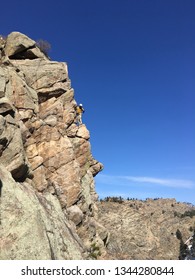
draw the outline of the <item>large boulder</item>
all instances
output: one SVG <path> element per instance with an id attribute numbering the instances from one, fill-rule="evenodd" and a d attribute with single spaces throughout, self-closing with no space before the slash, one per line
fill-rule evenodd
<path id="1" fill-rule="evenodd" d="M 34 60 L 20 60 L 12 61 L 13 64 L 17 66 L 17 68 L 25 74 L 25 80 L 28 86 L 32 88 L 37 91 L 39 98 L 40 102 L 44 102 L 50 97 L 56 96 L 56 97 L 60 96 L 64 93 L 71 89 L 71 86 L 68 74 L 67 64 L 63 62 L 50 61 L 46 59 L 39 58 Z"/>
<path id="2" fill-rule="evenodd" d="M 9 34 L 6 40 L 5 53 L 8 57 L 10 57 L 23 51 L 27 49 L 31 48 L 35 46 L 35 41 L 34 41 L 25 35 L 19 32 L 11 32 L 13 33 Z"/>
<path id="3" fill-rule="evenodd" d="M 25 35 L 19 32 L 11 32 L 13 33 L 9 34 L 6 40 L 5 51 L 4 49 L 6 56 L 7 56 L 12 59 L 29 59 L 42 58 L 46 58 L 45 54 L 36 46 L 36 42 Z"/>

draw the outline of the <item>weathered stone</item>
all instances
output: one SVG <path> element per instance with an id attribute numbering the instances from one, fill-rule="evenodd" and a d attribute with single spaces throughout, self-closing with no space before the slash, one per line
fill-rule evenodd
<path id="1" fill-rule="evenodd" d="M 79 237 L 73 238 L 76 234 L 75 232 L 71 232 L 71 228 L 62 211 L 61 207 L 57 198 L 49 193 L 43 195 L 36 193 L 32 186 L 26 183 L 22 184 L 15 183 L 10 174 L 3 166 L 0 166 L 0 175 L 3 186 L 2 188 L 1 203 L 1 223 L 0 228 L 1 232 L 0 237 L 0 260 L 16 260 L 14 259 L 26 260 L 33 259 L 31 260 L 66 259 L 83 259 L 82 253 L 83 249 L 79 242 Z"/>
<path id="2" fill-rule="evenodd" d="M 0 98 L 5 96 L 5 91 L 6 81 L 4 72 L 2 68 L 0 68 Z"/>
<path id="3" fill-rule="evenodd" d="M 82 188 L 83 202 L 81 208 L 83 212 L 88 212 L 91 206 L 95 200 L 93 198 L 91 194 L 92 191 L 93 193 L 94 187 L 94 182 L 92 174 L 88 171 L 82 178 L 81 182 Z"/>
<path id="4" fill-rule="evenodd" d="M 83 139 L 88 140 L 90 137 L 89 131 L 87 129 L 85 125 L 81 125 L 81 127 L 80 125 L 76 135 L 78 136 L 76 137 L 85 138 Z"/>
<path id="5" fill-rule="evenodd" d="M 38 156 L 38 152 L 36 144 L 35 143 L 33 144 L 28 146 L 26 150 L 26 152 L 29 160 L 30 159 L 31 159 L 35 157 L 36 156 Z"/>
<path id="6" fill-rule="evenodd" d="M 34 170 L 33 174 L 34 176 L 33 181 L 37 190 L 41 192 L 47 188 L 48 184 L 48 183 L 45 177 L 45 168 L 42 166 L 40 166 Z"/>
<path id="7" fill-rule="evenodd" d="M 100 171 L 104 170 L 103 169 L 103 164 L 92 158 L 90 166 L 90 170 L 94 178 Z"/>
<path id="8" fill-rule="evenodd" d="M 44 118 L 44 122 L 48 125 L 49 125 L 53 127 L 57 124 L 57 117 L 55 116 L 50 116 L 52 115 L 48 116 L 45 120 Z"/>
<path id="9" fill-rule="evenodd" d="M 34 130 L 38 130 L 44 123 L 43 120 L 39 119 L 36 119 L 36 120 L 32 122 L 32 126 L 36 129 Z"/>
<path id="10" fill-rule="evenodd" d="M 18 111 L 20 115 L 20 119 L 23 120 L 31 119 L 34 113 L 35 112 L 31 109 L 19 109 Z"/>
<path id="11" fill-rule="evenodd" d="M 12 112 L 10 113 L 14 114 L 14 109 L 11 103 L 8 98 L 4 97 L 2 98 L 0 98 L 0 114 L 2 114 Z"/>
<path id="12" fill-rule="evenodd" d="M 109 232 L 103 225 L 96 221 L 95 222 L 96 231 L 97 231 L 100 238 L 104 243 L 104 245 L 108 245 L 110 236 Z"/>
<path id="13" fill-rule="evenodd" d="M 42 157 L 44 161 L 44 165 L 47 167 L 52 166 L 56 169 L 74 160 L 74 154 L 73 152 L 71 143 L 68 137 L 61 137 L 58 141 L 52 140 L 47 142 L 43 142 L 41 143 L 37 146 L 38 154 Z"/>
<path id="14" fill-rule="evenodd" d="M 35 60 L 21 60 L 16 62 L 18 68 L 26 74 L 26 81 L 29 86 L 36 90 L 39 94 L 40 100 L 41 102 L 46 101 L 48 97 L 58 96 L 71 89 L 70 83 L 70 79 L 69 81 L 68 74 L 67 65 L 64 63 L 55 62 L 47 60 L 39 59 Z"/>
<path id="15" fill-rule="evenodd" d="M 69 126 L 66 131 L 67 135 L 67 136 L 71 138 L 76 137 L 76 135 L 78 130 L 78 126 L 75 124 L 73 124 Z"/>
<path id="16" fill-rule="evenodd" d="M 17 180 L 23 180 L 28 174 L 28 161 L 23 146 L 21 133 L 19 128 L 15 127 L 8 123 L 6 128 L 3 132 L 0 137 L 0 141 L 4 141 L 4 142 L 6 149 L 2 152 L 1 159 L 1 163 L 5 165 L 7 169 L 7 170 L 11 172 L 13 177 Z"/>
<path id="17" fill-rule="evenodd" d="M 75 225 L 77 225 L 81 223 L 83 219 L 84 214 L 83 213 L 77 205 L 74 205 L 70 207 L 67 210 L 67 211 L 69 215 L 69 219 L 74 222 Z"/>
<path id="18" fill-rule="evenodd" d="M 34 132 L 34 137 L 36 138 L 36 142 L 39 143 L 43 143 L 53 141 L 58 141 L 61 137 L 61 135 L 56 127 L 52 127 L 47 125 L 44 125 L 42 126 Z"/>
<path id="19" fill-rule="evenodd" d="M 35 170 L 36 169 L 43 164 L 43 158 L 40 156 L 36 156 L 34 157 L 30 160 L 29 158 L 29 160 L 31 167 L 32 170 Z"/>
<path id="20" fill-rule="evenodd" d="M 63 117 L 63 121 L 65 124 L 65 128 L 68 128 L 69 130 L 70 125 L 74 123 L 76 114 L 76 109 L 75 111 L 76 105 L 76 103 L 73 98 L 74 94 L 74 92 L 73 90 L 69 90 L 64 96 L 63 102 L 64 106 Z M 67 132 L 68 134 L 68 131 Z"/>
<path id="21" fill-rule="evenodd" d="M 34 112 L 38 113 L 38 97 L 36 91 L 28 86 L 23 79 L 21 79 L 20 75 L 19 77 L 15 71 L 10 69 L 9 72 L 9 82 L 6 87 L 6 95 L 16 108 L 21 109 L 30 109 L 34 110 Z"/>
<path id="22" fill-rule="evenodd" d="M 49 178 L 51 182 L 60 187 L 61 193 L 59 196 L 60 201 L 63 207 L 65 206 L 69 207 L 74 204 L 79 200 L 81 193 L 81 189 L 79 169 L 78 163 L 76 161 L 72 161 L 72 162 L 65 164 L 67 165 L 62 166 L 58 169 L 57 169 L 55 174 L 50 176 Z"/>
<path id="23" fill-rule="evenodd" d="M 47 58 L 41 50 L 37 47 L 32 47 L 34 48 L 27 49 L 25 53 L 23 53 L 24 57 L 27 59 L 36 59 L 38 58 L 47 59 Z"/>
<path id="24" fill-rule="evenodd" d="M 5 128 L 5 125 L 6 121 L 4 117 L 0 115 L 0 136 L 2 134 Z"/>
<path id="25" fill-rule="evenodd" d="M 8 35 L 6 42 L 5 50 L 5 54 L 9 57 L 11 57 L 15 55 L 24 51 L 25 50 L 35 46 L 35 41 L 32 40 L 25 35 L 19 32 L 12 32 L 12 33 Z"/>
<path id="26" fill-rule="evenodd" d="M 150 200 L 142 201 L 136 200 L 113 202 L 112 201 L 98 203 L 99 215 L 99 222 L 110 231 L 110 235 L 107 246 L 108 247 L 106 259 L 114 259 L 147 260 L 145 259 L 154 260 L 176 260 L 179 258 L 182 241 L 177 238 L 176 233 L 179 228 L 184 243 L 190 235 L 191 237 L 190 227 L 193 227 L 195 220 L 194 216 L 191 218 L 186 216 L 182 218 L 182 214 L 189 211 L 194 211 L 195 208 L 183 203 L 176 203 L 176 201 L 171 199 L 159 199 L 157 200 Z"/>

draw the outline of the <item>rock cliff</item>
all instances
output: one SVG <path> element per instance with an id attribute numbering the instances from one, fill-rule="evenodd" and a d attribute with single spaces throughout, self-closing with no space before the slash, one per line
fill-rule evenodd
<path id="1" fill-rule="evenodd" d="M 0 233 L 0 259 L 90 259 L 96 245 L 104 255 L 108 232 L 97 220 L 98 213 L 96 204 L 97 196 L 95 190 L 93 177 L 103 168 L 102 164 L 93 158 L 90 148 L 89 132 L 84 124 L 79 126 L 75 124 L 75 112 L 76 102 L 74 98 L 74 92 L 68 74 L 67 63 L 51 61 L 39 48 L 33 40 L 18 32 L 13 32 L 5 38 L 0 37 L 0 179 L 1 199 L 0 212 L 1 216 Z"/>

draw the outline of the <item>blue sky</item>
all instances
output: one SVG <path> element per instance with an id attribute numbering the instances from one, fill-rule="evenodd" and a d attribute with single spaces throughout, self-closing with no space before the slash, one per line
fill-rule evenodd
<path id="1" fill-rule="evenodd" d="M 75 93 L 76 102 L 83 103 L 86 111 L 83 117 L 83 121 L 90 131 L 93 156 L 104 164 L 104 171 L 96 176 L 96 189 L 100 197 L 120 195 L 126 197 L 144 198 L 151 197 L 175 198 L 179 201 L 189 202 L 195 204 L 195 69 L 195 0 L 78 0 L 34 1 L 29 3 L 22 0 L 1 3 L 0 33 L 6 35 L 13 31 L 19 31 L 36 40 L 41 38 L 50 42 L 52 48 L 50 55 L 52 60 L 68 62 L 69 73 Z"/>

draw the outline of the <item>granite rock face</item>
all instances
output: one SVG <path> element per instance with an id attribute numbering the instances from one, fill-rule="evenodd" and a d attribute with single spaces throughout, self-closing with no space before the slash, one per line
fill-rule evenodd
<path id="1" fill-rule="evenodd" d="M 84 250 L 81 240 L 77 239 L 73 236 L 71 225 L 65 217 L 58 199 L 48 192 L 43 196 L 40 192 L 35 192 L 31 184 L 26 182 L 20 183 L 15 182 L 13 178 L 6 168 L 0 165 L 0 173 L 3 187 L 2 188 L 2 194 L 1 198 L 2 202 L 1 211 L 1 230 L 0 245 L 1 251 L 0 255 L 1 259 L 43 259 L 47 260 L 52 259 L 82 259 Z"/>
<path id="2" fill-rule="evenodd" d="M 69 77 L 66 63 L 50 61 L 41 51 L 33 40 L 18 32 L 13 32 L 5 39 L 1 37 L 0 44 L 0 170 L 2 186 L 1 191 L 1 210 L 0 259 L 75 259 L 90 258 L 91 244 L 98 242 L 104 255 L 105 251 L 104 242 L 101 238 L 102 230 L 98 234 L 97 211 L 96 203 L 97 199 L 93 178 L 104 166 L 94 159 L 91 153 L 89 132 L 84 124 L 80 126 L 75 125 L 76 114 L 75 109 L 77 104 L 74 98 L 74 92 Z M 109 233 L 105 230 L 105 236 Z"/>

